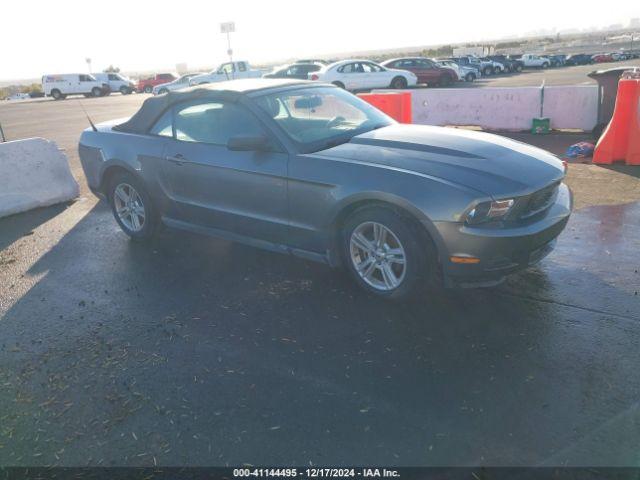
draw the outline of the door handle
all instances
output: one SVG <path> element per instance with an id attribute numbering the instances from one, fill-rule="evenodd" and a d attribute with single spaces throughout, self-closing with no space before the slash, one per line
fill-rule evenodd
<path id="1" fill-rule="evenodd" d="M 186 159 L 181 154 L 177 154 L 174 156 L 169 155 L 165 157 L 166 160 L 177 165 L 181 166 L 185 164 L 186 163 Z"/>

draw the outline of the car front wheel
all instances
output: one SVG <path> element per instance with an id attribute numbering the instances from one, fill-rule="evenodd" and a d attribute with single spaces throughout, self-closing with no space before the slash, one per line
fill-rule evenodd
<path id="1" fill-rule="evenodd" d="M 153 87 L 150 85 L 146 85 L 143 90 L 146 93 L 152 93 Z"/>
<path id="2" fill-rule="evenodd" d="M 128 236 L 136 240 L 145 240 L 151 238 L 155 232 L 157 223 L 154 205 L 142 182 L 131 174 L 123 172 L 114 176 L 109 183 L 108 197 L 111 208 L 117 223 Z"/>
<path id="3" fill-rule="evenodd" d="M 408 83 L 407 80 L 403 77 L 396 77 L 392 80 L 391 84 L 391 88 L 396 89 L 403 89 L 407 88 Z"/>
<path id="4" fill-rule="evenodd" d="M 351 275 L 362 288 L 380 297 L 396 300 L 406 299 L 416 292 L 423 280 L 429 276 L 425 252 L 429 251 L 429 246 L 420 240 L 420 235 L 409 221 L 388 208 L 375 206 L 358 210 L 348 218 L 343 227 L 342 236 L 343 258 Z"/>

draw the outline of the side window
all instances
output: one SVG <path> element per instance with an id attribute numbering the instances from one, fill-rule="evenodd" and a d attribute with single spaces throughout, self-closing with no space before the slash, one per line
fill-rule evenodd
<path id="1" fill-rule="evenodd" d="M 359 64 L 354 63 L 350 63 L 345 65 L 344 65 L 340 71 L 343 73 L 347 73 L 349 74 L 353 73 L 357 73 L 357 65 Z"/>
<path id="2" fill-rule="evenodd" d="M 151 134 L 156 135 L 167 137 L 173 137 L 172 126 L 172 112 L 169 108 L 157 121 L 150 131 Z"/>
<path id="3" fill-rule="evenodd" d="M 226 63 L 221 65 L 217 73 L 223 73 L 230 74 L 234 72 L 234 67 L 233 63 Z"/>
<path id="4" fill-rule="evenodd" d="M 118 75 L 113 74 L 109 74 L 108 76 L 108 80 L 113 81 L 121 80 L 116 76 Z"/>
<path id="5" fill-rule="evenodd" d="M 233 103 L 213 102 L 188 104 L 180 108 L 175 115 L 174 123 L 176 139 L 183 141 L 222 145 L 226 145 L 231 137 L 238 135 L 260 135 L 264 132 L 258 120 L 246 109 Z"/>
<path id="6" fill-rule="evenodd" d="M 239 71 L 243 72 L 247 70 L 246 65 L 244 62 L 240 62 L 239 64 L 238 62 L 238 67 Z"/>

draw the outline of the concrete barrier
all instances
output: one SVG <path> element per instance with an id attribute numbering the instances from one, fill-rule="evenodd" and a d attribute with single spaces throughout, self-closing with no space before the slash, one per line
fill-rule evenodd
<path id="1" fill-rule="evenodd" d="M 66 155 L 59 149 L 55 143 L 41 138 L 31 138 L 22 140 L 0 143 L 0 217 L 22 212 L 33 208 L 47 206 L 73 199 L 79 195 L 79 187 L 71 173 Z"/>
<path id="2" fill-rule="evenodd" d="M 543 108 L 544 116 L 550 118 L 551 124 L 551 128 L 558 129 L 578 129 L 587 131 L 591 131 L 597 123 L 598 109 L 598 85 L 583 85 L 581 86 L 559 86 L 545 87 Z"/>
<path id="3" fill-rule="evenodd" d="M 533 118 L 540 117 L 541 107 L 541 87 L 480 87 L 478 88 L 418 89 L 411 90 L 412 96 L 413 123 L 429 125 L 471 125 L 493 130 L 527 130 L 531 128 Z M 544 88 L 543 115 L 550 118 L 552 128 L 591 130 L 597 122 L 598 86 L 554 86 Z M 390 90 L 373 90 L 377 93 Z"/>

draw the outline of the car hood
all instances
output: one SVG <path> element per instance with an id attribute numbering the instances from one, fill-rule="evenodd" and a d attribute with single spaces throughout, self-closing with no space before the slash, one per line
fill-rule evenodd
<path id="1" fill-rule="evenodd" d="M 417 125 L 395 124 L 353 137 L 349 142 L 321 152 L 325 156 L 362 162 L 434 177 L 469 188 L 496 198 L 528 194 L 563 178 L 564 166 L 556 156 L 544 150 L 497 135 L 460 129 Z"/>

